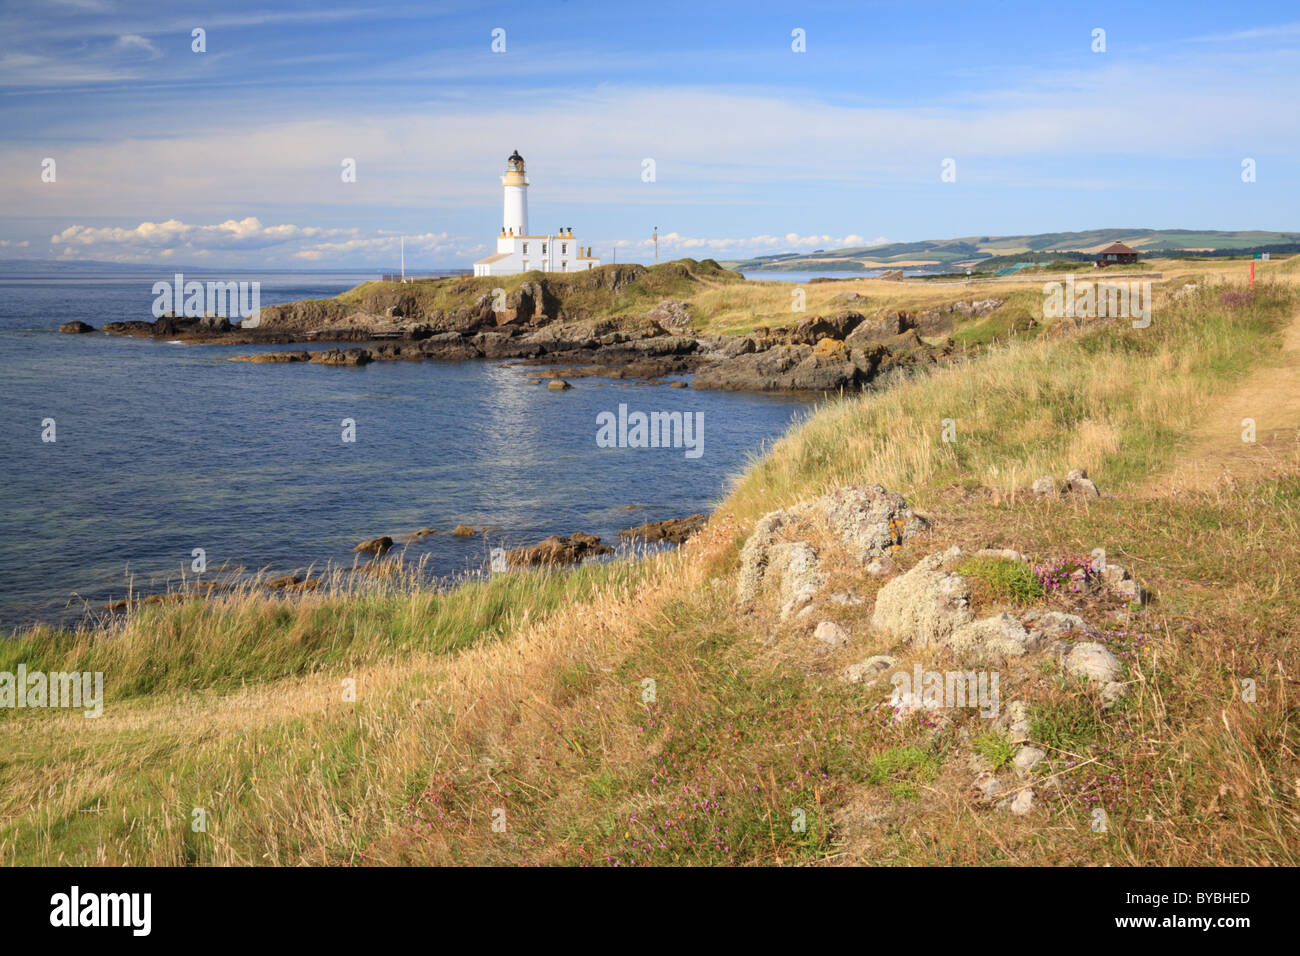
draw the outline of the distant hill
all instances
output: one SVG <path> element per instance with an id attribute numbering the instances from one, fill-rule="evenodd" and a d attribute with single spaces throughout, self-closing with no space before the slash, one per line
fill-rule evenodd
<path id="1" fill-rule="evenodd" d="M 721 262 L 725 267 L 745 271 L 833 271 L 860 272 L 903 267 L 943 271 L 982 267 L 991 259 L 1001 264 L 1017 261 L 1050 261 L 1055 253 L 1091 254 L 1118 240 L 1145 254 L 1252 252 L 1300 252 L 1300 232 L 1106 228 L 1080 232 L 1061 232 L 1011 236 L 984 236 L 910 242 L 800 253 L 787 253 Z"/>

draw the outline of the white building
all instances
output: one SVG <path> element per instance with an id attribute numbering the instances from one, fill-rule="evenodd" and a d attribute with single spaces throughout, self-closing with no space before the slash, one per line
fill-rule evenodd
<path id="1" fill-rule="evenodd" d="M 516 150 L 508 159 L 506 172 L 502 179 L 504 190 L 504 220 L 502 230 L 497 239 L 497 252 L 474 263 L 474 276 L 497 276 L 536 270 L 551 272 L 570 272 L 586 270 L 600 265 L 600 258 L 592 255 L 591 246 L 582 246 L 568 226 L 549 236 L 531 234 L 528 227 L 527 196 L 528 181 L 523 159 Z"/>

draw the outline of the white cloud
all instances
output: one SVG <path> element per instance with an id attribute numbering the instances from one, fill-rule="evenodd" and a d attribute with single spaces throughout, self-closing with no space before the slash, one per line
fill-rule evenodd
<path id="1" fill-rule="evenodd" d="M 155 58 L 161 54 L 152 42 L 143 36 L 136 34 L 126 34 L 118 36 L 114 45 L 116 50 L 128 52 L 144 52 Z"/>
<path id="2" fill-rule="evenodd" d="M 229 258 L 343 268 L 364 264 L 397 262 L 402 234 L 393 231 L 306 227 L 293 224 L 264 225 L 255 217 L 206 225 L 193 224 L 174 219 L 158 222 L 143 222 L 133 227 L 69 226 L 50 238 L 51 247 L 63 258 L 150 262 L 168 259 L 200 261 L 227 253 Z M 889 242 L 884 238 L 869 240 L 860 235 L 802 235 L 794 233 L 715 238 L 690 236 L 670 232 L 659 235 L 660 257 L 741 257 L 784 251 L 873 246 Z M 445 265 L 466 264 L 488 251 L 484 242 L 439 231 L 404 236 L 408 261 L 417 260 Z M 648 261 L 654 248 L 653 238 L 622 238 L 601 245 L 631 251 L 635 260 Z M 29 244 L 5 240 L 0 246 Z"/>
<path id="3" fill-rule="evenodd" d="M 283 262 L 293 261 L 343 267 L 364 263 L 397 260 L 402 235 L 388 231 L 365 231 L 355 228 L 320 228 L 288 224 L 264 225 L 256 216 L 204 225 L 173 219 L 160 222 L 142 222 L 133 227 L 98 227 L 75 224 L 50 237 L 50 245 L 64 258 L 151 262 L 163 258 L 203 260 L 225 254 L 227 259 L 265 262 L 269 256 Z M 426 233 L 406 236 L 407 257 L 443 257 L 438 264 L 447 264 L 481 251 L 481 244 L 442 233 Z"/>

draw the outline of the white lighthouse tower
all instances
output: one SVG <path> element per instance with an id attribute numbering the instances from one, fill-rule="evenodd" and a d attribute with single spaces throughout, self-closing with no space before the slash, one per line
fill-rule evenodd
<path id="1" fill-rule="evenodd" d="M 600 258 L 592 255 L 591 247 L 581 245 L 570 227 L 562 227 L 554 233 L 543 235 L 531 235 L 528 224 L 527 189 L 529 185 L 524 159 L 516 150 L 507 158 L 506 171 L 501 178 L 504 191 L 503 224 L 497 239 L 497 253 L 474 263 L 474 276 L 505 275 L 531 271 L 564 272 L 582 271 L 600 265 Z"/>
<path id="2" fill-rule="evenodd" d="M 528 180 L 524 161 L 516 149 L 507 160 L 507 172 L 501 178 L 504 189 L 504 227 L 507 233 L 517 236 L 528 236 L 527 195 Z"/>

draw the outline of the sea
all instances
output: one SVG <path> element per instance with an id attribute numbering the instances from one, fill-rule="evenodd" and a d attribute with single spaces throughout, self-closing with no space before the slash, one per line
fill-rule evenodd
<path id="1" fill-rule="evenodd" d="M 484 571 L 493 548 L 533 544 L 551 534 L 590 533 L 617 545 L 617 531 L 647 521 L 682 517 L 714 508 L 752 458 L 812 410 L 808 397 L 681 389 L 594 378 L 574 378 L 569 392 L 526 383 L 527 369 L 498 361 L 374 363 L 360 368 L 230 362 L 229 357 L 287 346 L 220 346 L 57 331 L 62 323 L 152 319 L 153 283 L 172 280 L 169 268 L 91 273 L 9 271 L 0 276 L 0 499 L 0 627 L 6 634 L 36 622 L 69 626 L 116 598 L 166 591 L 202 557 L 205 566 L 277 574 L 353 564 L 356 543 L 386 534 L 400 540 L 421 527 L 439 531 L 408 545 L 406 558 L 424 562 L 431 579 L 447 580 Z M 618 415 L 621 404 L 627 411 L 700 413 L 703 442 L 698 458 L 679 448 L 598 447 L 598 415 Z M 334 296 L 377 274 L 276 273 L 208 276 L 187 270 L 186 279 L 259 281 L 261 304 Z M 448 533 L 459 524 L 489 530 L 468 539 Z"/>

